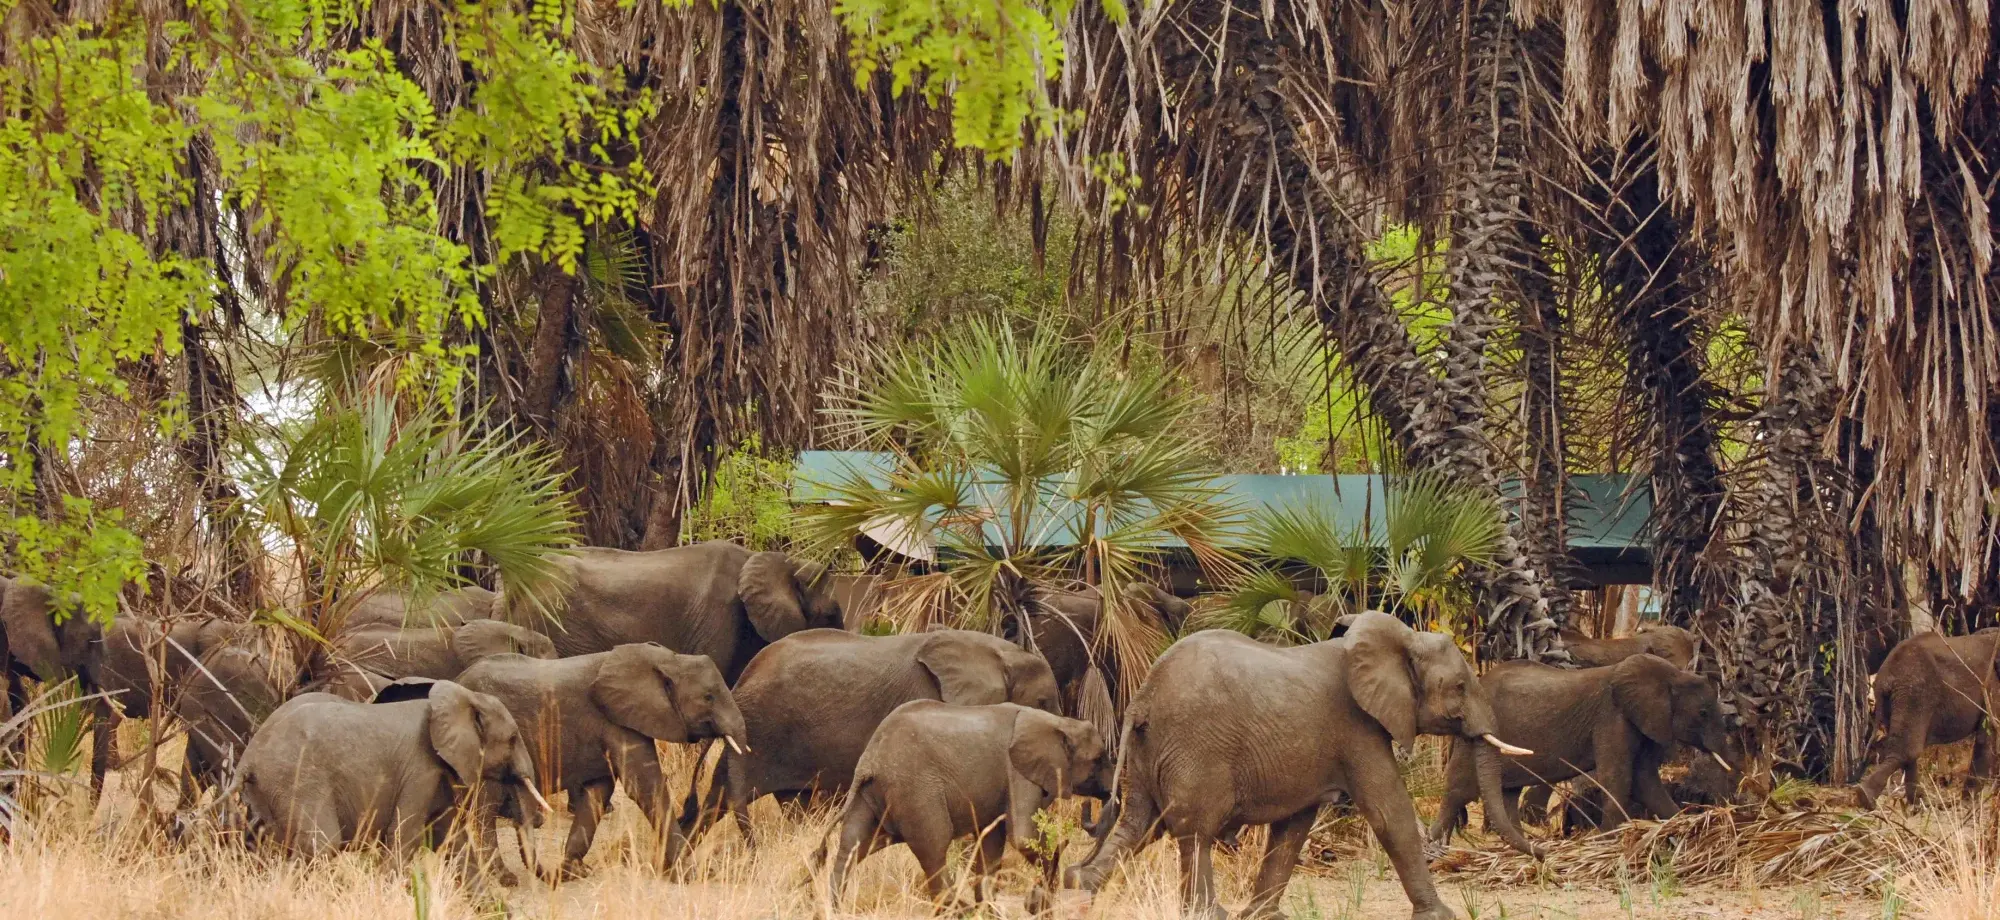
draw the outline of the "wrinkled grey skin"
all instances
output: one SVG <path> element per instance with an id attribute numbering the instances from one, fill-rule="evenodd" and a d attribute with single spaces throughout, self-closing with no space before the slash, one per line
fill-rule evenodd
<path id="1" fill-rule="evenodd" d="M 1270 824 L 1270 839 L 1245 916 L 1274 916 L 1303 844 L 1321 806 L 1346 796 L 1366 819 L 1396 868 L 1417 920 L 1445 920 L 1453 915 L 1439 898 L 1426 863 L 1414 805 L 1398 771 L 1394 747 L 1410 748 L 1419 733 L 1474 739 L 1498 731 L 1485 692 L 1465 658 L 1446 635 L 1414 632 L 1387 614 L 1370 612 L 1354 618 L 1344 638 L 1288 648 L 1272 647 L 1227 630 L 1202 631 L 1177 643 L 1155 664 L 1128 712 L 1120 757 L 1118 821 L 1087 862 L 1069 871 L 1068 884 L 1095 892 L 1124 857 L 1161 832 L 1179 841 L 1184 914 L 1219 919 L 1210 855 L 1214 840 L 1243 826 Z M 1479 741 L 1486 806 L 1499 812 L 1500 752 Z M 1533 851 L 1510 824 L 1510 843 Z"/>
<path id="2" fill-rule="evenodd" d="M 1578 667 L 1609 667 L 1637 654 L 1651 654 L 1666 660 L 1678 669 L 1686 670 L 1691 666 L 1694 655 L 1694 636 L 1683 628 L 1667 625 L 1650 625 L 1639 629 L 1633 636 L 1617 638 L 1589 638 L 1574 630 L 1564 629 L 1561 636 Z"/>
<path id="3" fill-rule="evenodd" d="M 1535 755 L 1507 759 L 1500 779 L 1507 802 L 1522 787 L 1552 783 L 1588 773 L 1591 785 L 1618 807 L 1607 807 L 1600 826 L 1610 829 L 1630 817 L 1669 817 L 1680 810 L 1660 781 L 1659 770 L 1679 744 L 1718 755 L 1740 770 L 1742 755 L 1727 727 L 1714 685 L 1707 677 L 1679 669 L 1655 655 L 1635 655 L 1610 668 L 1564 669 L 1526 663 L 1493 669 L 1483 679 L 1504 739 L 1535 751 Z M 1443 843 L 1464 818 L 1464 807 L 1479 793 L 1474 761 L 1462 742 L 1455 744 L 1446 768 L 1447 786 L 1439 814 L 1430 831 L 1433 841 Z"/>
<path id="4" fill-rule="evenodd" d="M 235 645 L 224 645 L 210 649 L 201 659 L 199 668 L 191 668 L 185 683 L 173 697 L 174 712 L 188 736 L 181 779 L 182 801 L 190 805 L 198 799 L 203 788 L 223 786 L 258 727 L 284 702 L 284 693 L 273 678 L 270 658 L 256 649 Z"/>
<path id="5" fill-rule="evenodd" d="M 342 662 L 391 681 L 411 677 L 451 680 L 480 659 L 491 655 L 516 654 L 545 659 L 557 657 L 555 647 L 546 636 L 511 623 L 485 618 L 467 620 L 455 626 L 398 626 L 387 624 L 366 624 L 344 629 L 332 644 Z"/>
<path id="6" fill-rule="evenodd" d="M 1010 839 L 1024 856 L 1039 862 L 1034 814 L 1051 801 L 1076 793 L 1102 795 L 1111 783 L 1112 764 L 1102 735 L 1088 723 L 1013 704 L 965 706 L 927 700 L 903 703 L 874 732 L 856 768 L 851 789 L 838 824 L 839 834 L 829 884 L 829 904 L 839 904 L 846 871 L 873 851 L 899 843 L 907 843 L 923 870 L 927 890 L 934 903 L 944 900 L 946 853 L 952 840 L 977 835 L 974 870 L 982 882 L 997 869 Z M 984 884 L 977 884 L 974 898 L 984 900 Z"/>
<path id="7" fill-rule="evenodd" d="M 1087 586 L 1077 590 L 1046 590 L 1039 593 L 1040 612 L 1030 614 L 1032 647 L 1045 657 L 1063 691 L 1065 713 L 1080 717 L 1086 676 L 1095 657 L 1103 675 L 1108 702 L 1118 698 L 1122 680 L 1113 657 L 1099 643 L 1100 592 Z M 1189 603 L 1153 585 L 1134 582 L 1121 591 L 1136 615 L 1148 618 L 1163 635 L 1173 636 L 1193 610 Z M 1100 725 L 1100 730 L 1115 730 L 1115 726 Z"/>
<path id="8" fill-rule="evenodd" d="M 408 597 L 393 591 L 374 591 L 357 601 L 345 616 L 342 625 L 343 630 L 375 626 L 416 627 L 426 626 L 455 627 L 476 619 L 494 618 L 501 610 L 499 593 L 479 587 L 468 585 L 429 595 L 429 601 L 412 610 Z"/>
<path id="9" fill-rule="evenodd" d="M 774 552 L 753 552 L 735 543 L 718 541 L 641 553 L 605 548 L 579 548 L 561 562 L 572 585 L 564 596 L 558 625 L 547 625 L 541 614 L 517 602 L 502 618 L 532 628 L 547 629 L 560 655 L 571 656 L 605 651 L 622 644 L 652 642 L 681 653 L 707 655 L 732 685 L 750 659 L 768 644 L 803 629 L 843 627 L 843 613 L 833 593 L 834 580 L 823 565 L 805 562 Z"/>
<path id="10" fill-rule="evenodd" d="M 384 842 L 404 861 L 464 813 L 474 816 L 471 826 L 480 826 L 478 816 L 503 802 L 530 827 L 543 821 L 541 805 L 527 790 L 535 783 L 534 764 L 512 716 L 499 700 L 444 681 L 414 689 L 427 697 L 380 703 L 351 702 L 325 693 L 307 693 L 285 703 L 259 728 L 245 751 L 241 794 L 259 842 L 311 857 L 347 846 Z M 492 865 L 490 836 L 478 844 L 483 864 Z"/>
<path id="11" fill-rule="evenodd" d="M 809 630 L 773 643 L 750 662 L 732 690 L 750 734 L 748 756 L 726 751 L 698 812 L 694 808 L 694 789 L 682 816 L 692 842 L 719 816 L 718 805 L 737 814 L 739 828 L 749 837 L 748 806 L 767 793 L 795 800 L 815 788 L 828 794 L 846 788 L 873 731 L 893 710 L 911 700 L 930 699 L 968 706 L 1011 702 L 1057 713 L 1060 693 L 1046 660 L 998 637 L 966 630 L 939 630 L 895 636 L 873 637 L 833 630 Z"/>
<path id="12" fill-rule="evenodd" d="M 630 644 L 603 653 L 548 661 L 517 655 L 499 655 L 479 660 L 458 678 L 465 687 L 499 698 L 511 711 L 529 743 L 544 789 L 568 791 L 573 820 L 565 854 L 564 874 L 578 877 L 616 780 L 638 804 L 661 838 L 657 852 L 670 861 L 679 851 L 677 832 L 654 742 L 682 744 L 727 736 L 742 745 L 748 737 L 742 716 L 713 662 L 703 656 L 678 654 L 653 644 Z"/>
<path id="13" fill-rule="evenodd" d="M 1578 667 L 1610 667 L 1636 655 L 1651 654 L 1666 660 L 1677 668 L 1687 670 L 1692 666 L 1695 651 L 1693 634 L 1683 628 L 1660 624 L 1641 627 L 1633 636 L 1607 639 L 1589 638 L 1572 629 L 1564 629 L 1562 637 Z M 1687 758 L 1689 771 L 1684 793 L 1686 801 L 1726 802 L 1734 799 L 1738 776 L 1723 770 L 1708 757 Z M 1547 805 L 1554 788 L 1549 785 L 1533 785 L 1523 790 L 1518 818 L 1529 823 L 1539 823 L 1547 817 Z M 1595 790 L 1583 790 L 1582 795 L 1593 795 Z"/>
<path id="14" fill-rule="evenodd" d="M 1919 803 L 1918 760 L 1925 746 L 1956 743 L 1971 735 L 1975 740 L 1967 792 L 1975 790 L 1972 780 L 1992 780 L 1995 774 L 1994 721 L 1989 715 L 2000 702 L 2000 626 L 1966 636 L 1948 637 L 1928 632 L 1901 642 L 1886 658 L 1874 678 L 1875 726 L 1880 735 L 1870 746 L 1878 762 L 1866 772 L 1857 787 L 1863 807 L 1874 808 L 1893 773 L 1903 771 L 1906 800 L 1912 807 Z"/>

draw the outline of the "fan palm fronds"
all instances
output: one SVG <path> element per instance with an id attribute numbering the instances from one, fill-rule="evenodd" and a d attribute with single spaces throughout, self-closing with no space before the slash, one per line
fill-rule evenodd
<path id="1" fill-rule="evenodd" d="M 340 599 L 356 590 L 378 585 L 407 593 L 421 594 L 465 583 L 462 567 L 479 560 L 492 566 L 508 589 L 547 609 L 561 572 L 557 553 L 574 543 L 570 503 L 561 491 L 552 456 L 514 436 L 473 436 L 435 407 L 399 419 L 390 400 L 374 396 L 355 408 L 335 406 L 267 441 L 245 440 L 239 450 L 254 521 L 274 540 L 289 544 L 310 587 L 307 623 L 326 636 L 337 631 Z"/>
<path id="2" fill-rule="evenodd" d="M 1000 629 L 1008 617 L 1022 615 L 1037 585 L 1079 581 L 1102 587 L 1101 596 L 1116 599 L 1177 541 L 1216 557 L 1231 513 L 1214 486 L 1201 436 L 1186 429 L 1187 402 L 1150 371 L 1118 367 L 1112 356 L 1071 349 L 1046 332 L 1025 336 L 982 322 L 947 338 L 878 355 L 873 373 L 834 395 L 830 413 L 840 434 L 855 443 L 890 455 L 890 468 L 874 479 L 858 471 L 825 486 L 831 502 L 808 507 L 799 529 L 804 540 L 825 549 L 843 546 L 862 530 L 891 525 L 931 548 L 950 579 L 956 603 L 951 621 L 970 627 Z M 1128 675 L 1141 675 L 1167 638 L 1111 602 L 1099 638 Z M 934 588 L 920 593 L 927 611 L 936 600 Z"/>

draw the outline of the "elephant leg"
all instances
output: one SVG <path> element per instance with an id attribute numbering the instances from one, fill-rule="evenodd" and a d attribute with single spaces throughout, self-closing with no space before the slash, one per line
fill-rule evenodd
<path id="1" fill-rule="evenodd" d="M 725 809 L 733 815 L 746 848 L 754 853 L 756 848 L 756 838 L 751 823 L 749 811 L 752 801 L 758 796 L 758 792 L 751 780 L 749 765 L 735 758 L 734 754 L 725 754 L 723 763 L 730 765 L 726 775 L 726 790 Z"/>
<path id="2" fill-rule="evenodd" d="M 1252 897 L 1241 916 L 1245 918 L 1275 918 L 1280 916 L 1279 907 L 1303 846 L 1318 816 L 1317 807 L 1305 809 L 1284 820 L 1271 825 L 1266 851 L 1260 866 Z"/>
<path id="3" fill-rule="evenodd" d="M 846 874 L 850 868 L 882 845 L 887 830 L 883 821 L 883 809 L 875 796 L 858 791 L 850 800 L 841 820 L 838 840 L 828 878 L 829 904 L 839 905 Z"/>
<path id="4" fill-rule="evenodd" d="M 102 793 L 106 775 L 112 763 L 117 759 L 116 742 L 116 723 L 118 718 L 106 699 L 97 699 L 93 704 L 91 771 L 91 789 L 94 797 Z"/>
<path id="5" fill-rule="evenodd" d="M 681 829 L 670 814 L 666 788 L 655 748 L 651 738 L 642 741 L 620 745 L 611 754 L 615 777 L 624 787 L 627 794 L 637 803 L 653 829 L 651 861 L 662 870 L 669 869 L 686 844 Z"/>
<path id="6" fill-rule="evenodd" d="M 571 790 L 570 805 L 572 823 L 565 847 L 565 858 L 560 870 L 564 878 L 580 878 L 587 873 L 584 860 L 592 845 L 596 830 L 612 791 L 612 781 L 608 778 L 592 782 Z"/>
<path id="7" fill-rule="evenodd" d="M 1976 798 L 1979 789 L 1990 782 L 1994 778 L 1995 768 L 1995 756 L 1992 737 L 1994 729 L 1993 720 L 1989 718 L 1983 718 L 1974 733 L 1973 753 L 1966 786 L 1968 798 Z"/>
<path id="8" fill-rule="evenodd" d="M 468 826 L 473 863 L 479 871 L 490 875 L 495 882 L 504 887 L 514 887 L 519 879 L 503 864 L 497 844 L 497 821 L 500 809 L 499 796 L 506 794 L 499 789 L 483 788 L 476 802 L 471 803 L 472 811 L 468 818 Z M 524 847 L 524 869 L 527 864 Z"/>
<path id="9" fill-rule="evenodd" d="M 1000 867 L 1004 857 L 1010 829 L 999 824 L 986 830 L 976 843 L 974 866 L 974 899 L 983 903 L 986 899 L 988 883 Z"/>
<path id="10" fill-rule="evenodd" d="M 908 807 L 898 808 L 893 819 L 897 835 L 910 849 L 923 871 L 927 894 L 935 905 L 946 906 L 947 885 L 945 877 L 948 849 L 953 836 L 950 819 L 943 803 L 918 803 Z"/>
<path id="11" fill-rule="evenodd" d="M 1599 824 L 1601 830 L 1615 829 L 1631 817 L 1638 806 L 1633 799 L 1633 780 L 1638 768 L 1638 748 L 1643 742 L 1636 730 L 1621 719 L 1615 723 L 1597 730 L 1595 742 L 1597 768 L 1592 775 L 1604 796 L 1603 814 Z"/>
<path id="12" fill-rule="evenodd" d="M 1159 830 L 1157 807 L 1147 790 L 1129 785 L 1123 792 L 1116 822 L 1106 837 L 1097 844 L 1083 865 L 1070 869 L 1065 875 L 1064 886 L 1093 892 L 1097 891 L 1122 859 L 1151 840 Z"/>
<path id="13" fill-rule="evenodd" d="M 1212 858 L 1213 837 L 1195 834 L 1176 836 L 1181 878 L 1181 917 L 1199 920 L 1226 920 L 1227 914 L 1218 903 L 1214 884 Z"/>
<path id="14" fill-rule="evenodd" d="M 1667 791 L 1660 778 L 1659 771 L 1665 760 L 1665 751 L 1649 743 L 1639 757 L 1634 777 L 1634 790 L 1638 801 L 1650 816 L 1662 820 L 1672 817 L 1680 811 L 1680 806 Z"/>
<path id="15" fill-rule="evenodd" d="M 1554 788 L 1548 785 L 1534 785 L 1526 788 L 1518 798 L 1518 804 L 1510 795 L 1510 804 L 1516 804 L 1517 825 L 1522 821 L 1538 824 L 1546 823 L 1549 819 L 1548 807 Z"/>
<path id="16" fill-rule="evenodd" d="M 1349 772 L 1352 785 L 1350 794 L 1390 859 L 1413 910 L 1413 920 L 1449 920 L 1455 915 L 1442 903 L 1428 868 L 1414 805 L 1396 768 L 1393 752 L 1384 738 L 1377 751 L 1365 751 L 1354 760 Z"/>

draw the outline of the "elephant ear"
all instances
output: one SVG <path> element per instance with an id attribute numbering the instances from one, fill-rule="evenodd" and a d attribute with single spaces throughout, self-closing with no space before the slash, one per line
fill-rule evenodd
<path id="1" fill-rule="evenodd" d="M 1642 654 L 1628 658 L 1614 667 L 1610 683 L 1614 701 L 1629 721 L 1651 740 L 1662 745 L 1672 745 L 1674 740 L 1672 701 L 1672 687 L 1678 672 L 1672 664 L 1654 655 Z"/>
<path id="2" fill-rule="evenodd" d="M 475 703 L 472 692 L 453 682 L 436 680 L 429 689 L 428 734 L 432 748 L 463 784 L 472 785 L 483 775 L 482 738 L 485 730 L 481 727 L 482 715 Z M 383 691 L 387 692 L 406 682 L 399 681 Z"/>
<path id="3" fill-rule="evenodd" d="M 1416 691 L 1406 646 L 1414 631 L 1393 617 L 1374 610 L 1352 617 L 1345 636 L 1348 652 L 1348 687 L 1356 703 L 1388 731 L 1398 747 L 1407 752 L 1413 747 L 1416 736 Z"/>
<path id="4" fill-rule="evenodd" d="M 1075 770 L 1076 740 L 1065 727 L 1061 718 L 1043 711 L 1024 708 L 1017 713 L 1008 747 L 1008 757 L 1011 768 L 1050 796 L 1059 797 L 1066 794 L 1079 778 L 1070 774 Z"/>
<path id="5" fill-rule="evenodd" d="M 525 654 L 540 658 L 554 658 L 552 643 L 546 637 L 512 624 L 489 619 L 478 619 L 469 621 L 453 630 L 450 649 L 461 667 L 468 666 L 480 658 L 500 654 Z"/>
<path id="6" fill-rule="evenodd" d="M 6 647 L 14 658 L 24 663 L 37 678 L 44 681 L 55 681 L 62 673 L 61 648 L 54 626 L 49 591 L 44 587 L 19 580 L 0 578 L 0 634 L 4 634 Z"/>
<path id="7" fill-rule="evenodd" d="M 675 703 L 672 679 L 674 654 L 661 646 L 650 644 L 627 644 L 609 651 L 590 687 L 590 699 L 612 722 L 651 738 L 672 743 L 684 743 L 689 740 L 688 728 Z"/>
<path id="8" fill-rule="evenodd" d="M 917 659 L 936 679 L 943 702 L 958 705 L 990 705 L 1007 702 L 1008 690 L 1003 662 L 994 650 L 964 640 L 963 636 L 950 631 L 933 635 L 918 652 Z"/>
<path id="9" fill-rule="evenodd" d="M 744 563 L 739 575 L 738 592 L 750 621 L 760 637 L 771 642 L 806 628 L 807 624 L 793 564 L 783 552 L 757 552 Z"/>

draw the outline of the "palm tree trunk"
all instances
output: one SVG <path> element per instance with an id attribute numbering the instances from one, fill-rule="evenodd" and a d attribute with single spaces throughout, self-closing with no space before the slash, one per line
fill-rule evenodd
<path id="1" fill-rule="evenodd" d="M 1472 27 L 1472 56 L 1464 110 L 1466 131 L 1453 205 L 1446 302 L 1451 317 L 1444 330 L 1442 390 L 1449 442 L 1439 468 L 1456 481 L 1468 483 L 1497 500 L 1501 495 L 1501 474 L 1486 426 L 1488 410 L 1488 346 L 1501 321 L 1497 311 L 1505 300 L 1536 311 L 1521 283 L 1539 257 L 1539 235 L 1524 236 L 1527 177 L 1520 160 L 1525 136 L 1522 60 L 1526 51 L 1503 0 L 1480 2 Z M 1546 569 L 1538 571 L 1523 550 L 1523 518 L 1515 518 L 1502 542 L 1493 567 L 1474 572 L 1477 603 L 1484 611 L 1482 645 L 1487 657 L 1567 660 L 1558 635 L 1560 611 L 1552 611 L 1542 589 Z"/>
<path id="2" fill-rule="evenodd" d="M 1567 583 L 1571 566 L 1567 535 L 1567 491 L 1561 344 L 1565 329 L 1562 306 L 1548 284 L 1548 270 L 1538 254 L 1528 270 L 1518 273 L 1522 295 L 1516 336 L 1524 381 L 1522 400 L 1522 435 L 1526 456 L 1526 473 L 1515 518 L 1522 547 L 1530 567 L 1543 578 L 1542 590 L 1552 619 L 1559 624 L 1571 623 L 1572 597 Z M 1523 244 L 1535 236 L 1532 224 L 1520 227 Z"/>

